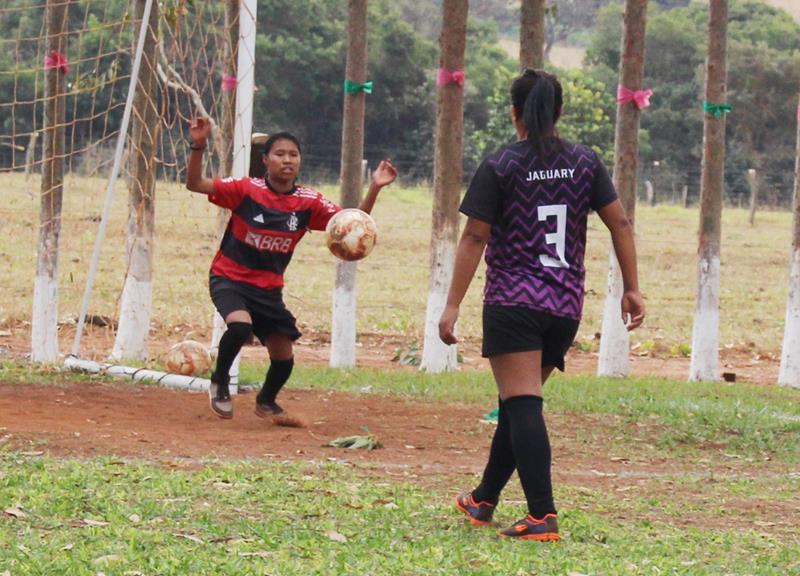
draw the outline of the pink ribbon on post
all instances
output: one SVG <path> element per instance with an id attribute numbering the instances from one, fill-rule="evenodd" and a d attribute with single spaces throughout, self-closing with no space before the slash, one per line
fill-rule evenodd
<path id="1" fill-rule="evenodd" d="M 437 74 L 437 85 L 441 87 L 450 84 L 456 84 L 461 87 L 463 87 L 465 82 L 465 74 L 463 70 L 456 70 L 451 72 L 444 68 L 439 68 Z"/>
<path id="2" fill-rule="evenodd" d="M 53 69 L 57 69 L 64 74 L 69 73 L 69 64 L 67 58 L 56 50 L 52 50 L 50 54 L 44 58 L 45 70 Z"/>
<path id="3" fill-rule="evenodd" d="M 633 102 L 639 110 L 650 106 L 650 97 L 654 91 L 650 89 L 633 91 L 624 86 L 619 83 L 617 91 L 617 102 L 622 103 Z"/>
<path id="4" fill-rule="evenodd" d="M 223 91 L 231 91 L 235 89 L 237 85 L 237 77 L 230 75 L 224 75 L 222 79 L 221 86 Z"/>

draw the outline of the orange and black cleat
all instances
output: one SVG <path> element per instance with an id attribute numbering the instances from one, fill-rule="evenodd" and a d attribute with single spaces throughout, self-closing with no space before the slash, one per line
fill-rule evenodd
<path id="1" fill-rule="evenodd" d="M 457 496 L 455 504 L 457 508 L 468 517 L 471 524 L 481 526 L 490 525 L 495 508 L 495 504 L 487 502 L 476 502 L 470 492 L 463 492 Z"/>
<path id="2" fill-rule="evenodd" d="M 508 528 L 498 531 L 499 536 L 540 541 L 558 541 L 560 538 L 557 518 L 556 514 L 549 513 L 545 515 L 542 519 L 537 519 L 530 515 L 518 521 Z"/>

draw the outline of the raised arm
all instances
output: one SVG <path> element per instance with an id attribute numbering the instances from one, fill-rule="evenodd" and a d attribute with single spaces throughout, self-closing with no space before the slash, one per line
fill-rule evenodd
<path id="1" fill-rule="evenodd" d="M 619 263 L 623 282 L 623 294 L 621 302 L 622 319 L 628 330 L 632 330 L 642 324 L 645 316 L 645 307 L 642 295 L 639 290 L 636 252 L 632 226 L 620 201 L 617 199 L 599 210 L 598 214 L 610 232 L 616 256 Z"/>
<path id="2" fill-rule="evenodd" d="M 440 339 L 446 344 L 454 344 L 458 342 L 455 332 L 455 324 L 458 318 L 460 305 L 473 278 L 491 233 L 491 224 L 471 217 L 467 221 L 457 248 L 453 277 L 449 290 L 446 305 L 439 322 L 439 331 Z"/>
<path id="3" fill-rule="evenodd" d="M 190 124 L 190 134 L 192 139 L 191 150 L 187 168 L 186 184 L 186 188 L 191 191 L 206 194 L 210 194 L 214 193 L 214 186 L 212 180 L 203 176 L 203 154 L 207 146 L 207 141 L 210 134 L 210 124 L 206 118 L 193 118 Z"/>
<path id="4" fill-rule="evenodd" d="M 384 187 L 392 183 L 397 177 L 397 169 L 392 165 L 391 161 L 387 159 L 382 161 L 373 173 L 369 189 L 367 194 L 361 201 L 358 208 L 367 213 L 371 213 L 380 190 Z"/>

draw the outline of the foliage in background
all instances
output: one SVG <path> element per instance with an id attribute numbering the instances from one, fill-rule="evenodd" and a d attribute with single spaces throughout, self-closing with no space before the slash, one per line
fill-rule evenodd
<path id="1" fill-rule="evenodd" d="M 615 100 L 605 89 L 601 82 L 580 71 L 574 70 L 561 71 L 552 70 L 559 76 L 564 92 L 564 113 L 557 126 L 560 137 L 590 146 L 609 164 L 613 162 Z M 517 139 L 511 119 L 511 109 L 509 89 L 516 72 L 506 72 L 506 76 L 497 84 L 494 91 L 489 97 L 489 116 L 485 129 L 467 133 L 467 140 L 472 143 L 470 150 L 476 150 L 480 158 Z"/>
<path id="2" fill-rule="evenodd" d="M 747 169 L 755 168 L 767 182 L 763 194 L 773 204 L 786 204 L 791 199 L 795 133 L 794 122 L 800 73 L 800 26 L 785 12 L 757 2 L 742 0 L 730 3 L 728 66 L 728 100 L 734 111 L 727 115 L 726 146 L 726 199 L 735 201 L 750 194 L 744 176 Z M 651 10 L 648 15 L 644 87 L 653 89 L 652 106 L 642 114 L 641 127 L 649 133 L 649 146 L 642 148 L 641 163 L 648 177 L 660 182 L 662 188 L 690 187 L 690 195 L 696 196 L 699 191 L 703 120 L 703 68 L 706 46 L 707 5 L 695 3 L 687 7 L 666 11 Z M 602 82 L 610 94 L 616 89 L 622 25 L 622 5 L 610 5 L 600 11 L 590 41 L 586 59 L 592 74 Z"/>
<path id="3" fill-rule="evenodd" d="M 288 4 L 274 0 L 259 0 L 254 130 L 270 132 L 281 128 L 296 132 L 304 144 L 306 175 L 315 180 L 336 181 L 339 170 L 347 5 L 323 0 L 299 0 Z M 729 99 L 735 111 L 727 117 L 727 199 L 737 201 L 748 193 L 743 175 L 748 168 L 758 169 L 765 185 L 761 196 L 773 203 L 786 203 L 792 188 L 795 107 L 800 76 L 800 27 L 786 12 L 749 0 L 735 0 L 730 6 Z M 374 0 L 369 3 L 369 75 L 376 87 L 366 106 L 365 155 L 372 162 L 391 156 L 406 181 L 427 181 L 432 168 L 441 0 Z M 650 2 L 647 30 L 646 85 L 654 89 L 653 105 L 642 114 L 641 178 L 653 181 L 659 194 L 689 186 L 689 197 L 697 197 L 702 139 L 702 97 L 707 5 L 680 0 Z M 547 17 L 551 40 L 565 38 L 588 46 L 586 62 L 590 78 L 576 72 L 563 75 L 570 103 L 560 127 L 563 136 L 590 144 L 611 164 L 615 94 L 620 44 L 622 2 L 611 0 L 551 0 Z M 515 56 L 502 51 L 499 41 L 517 37 L 518 12 L 515 4 L 497 0 L 471 2 L 466 62 L 464 166 L 467 179 L 484 155 L 513 136 L 507 119 L 506 97 L 510 78 L 518 71 Z M 131 65 L 127 53 L 117 59 L 116 52 L 131 50 L 133 31 L 126 0 L 98 3 L 74 2 L 69 9 L 73 27 L 87 29 L 68 49 L 73 86 L 99 85 L 90 98 L 78 97 L 67 113 L 90 113 L 95 102 L 124 101 L 125 83 L 103 83 L 126 75 Z M 9 0 L 0 11 L 0 32 L 17 50 L 0 50 L 0 90 L 20 103 L 33 102 L 42 85 L 42 5 L 31 0 Z M 208 99 L 219 98 L 220 62 L 197 57 L 205 46 L 221 45 L 220 19 L 193 17 L 199 5 L 167 0 L 162 4 L 163 32 L 192 29 L 190 40 L 198 50 L 182 52 L 181 69 L 191 70 L 197 82 L 210 77 Z M 41 104 L 36 112 L 9 114 L 9 106 L 0 106 L 1 135 L 30 131 L 41 126 Z M 183 166 L 182 153 L 162 149 L 159 159 L 174 172 Z M 107 132 L 120 123 L 120 108 L 93 120 Z M 98 136 L 82 131 L 73 138 L 91 141 Z M 208 2 L 207 12 L 219 15 L 222 6 Z M 0 163 L 12 148 L 0 145 Z M 163 106 L 176 106 L 170 97 Z M 174 148 L 183 148 L 179 137 Z"/>

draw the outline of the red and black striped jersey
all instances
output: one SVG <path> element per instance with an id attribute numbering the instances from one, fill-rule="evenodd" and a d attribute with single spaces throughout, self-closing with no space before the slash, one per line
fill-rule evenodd
<path id="1" fill-rule="evenodd" d="M 308 230 L 324 230 L 331 217 L 340 210 L 339 206 L 327 200 L 317 191 L 300 186 L 285 194 L 274 192 L 262 178 L 227 178 L 214 180 L 214 193 L 208 196 L 209 202 L 231 210 L 231 217 L 217 253 L 211 264 L 210 273 L 266 289 L 281 288 L 284 283 L 283 274 L 292 257 L 296 245 Z"/>

